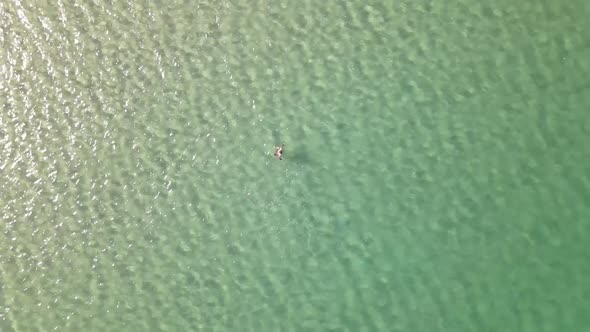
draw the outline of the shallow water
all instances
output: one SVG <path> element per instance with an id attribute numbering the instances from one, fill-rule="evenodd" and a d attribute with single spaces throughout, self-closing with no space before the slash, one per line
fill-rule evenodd
<path id="1" fill-rule="evenodd" d="M 590 158 L 585 145 L 589 137 L 590 7 L 586 1 L 553 2 L 407 1 L 210 1 L 192 2 L 24 1 L 11 0 L 0 3 L 0 172 L 0 286 L 0 331 L 580 331 L 588 326 L 590 255 L 585 245 L 590 234 Z M 285 160 L 272 159 L 273 146 L 285 143 Z"/>

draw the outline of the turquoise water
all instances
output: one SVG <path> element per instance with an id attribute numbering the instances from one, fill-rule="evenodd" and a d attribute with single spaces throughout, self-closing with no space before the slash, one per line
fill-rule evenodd
<path id="1" fill-rule="evenodd" d="M 590 234 L 590 157 L 585 146 L 589 138 L 590 7 L 586 1 L 496 2 L 489 5 L 478 1 L 245 1 L 157 2 L 45 1 L 29 2 L 10 0 L 0 4 L 0 194 L 0 331 L 583 331 L 588 325 L 590 254 L 585 245 Z M 285 160 L 272 158 L 274 145 L 285 143 Z"/>

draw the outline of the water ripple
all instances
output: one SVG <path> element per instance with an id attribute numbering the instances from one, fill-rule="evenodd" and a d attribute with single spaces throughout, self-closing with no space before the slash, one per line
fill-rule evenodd
<path id="1" fill-rule="evenodd" d="M 587 325 L 583 315 L 587 258 L 583 246 L 590 179 L 585 171 L 586 114 L 588 65 L 587 6 L 573 2 L 560 4 L 400 3 L 344 1 L 283 3 L 242 1 L 141 3 L 134 1 L 111 3 L 80 1 L 32 4 L 17 0 L 0 3 L 0 172 L 0 207 L 0 331 L 83 330 L 206 330 L 217 331 L 336 330 L 566 330 Z M 285 161 L 272 160 L 274 144 L 286 143 Z"/>

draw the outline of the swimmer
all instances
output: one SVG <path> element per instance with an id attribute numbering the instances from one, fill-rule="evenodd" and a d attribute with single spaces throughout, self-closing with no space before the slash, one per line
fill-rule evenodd
<path id="1" fill-rule="evenodd" d="M 283 143 L 280 147 L 276 147 L 275 153 L 274 156 L 277 156 L 279 160 L 282 160 L 282 157 L 284 145 Z"/>

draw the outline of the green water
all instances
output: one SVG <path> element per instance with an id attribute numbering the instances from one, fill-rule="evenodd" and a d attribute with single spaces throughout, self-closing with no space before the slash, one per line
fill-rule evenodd
<path id="1" fill-rule="evenodd" d="M 388 1 L 97 1 L 7 1 L 0 3 L 0 217 L 0 331 L 532 331 L 584 331 L 590 324 L 590 252 L 586 247 L 590 233 L 590 158 L 586 144 L 590 135 L 590 6 L 588 1 Z M 285 160 L 272 158 L 274 145 L 285 143 Z"/>

